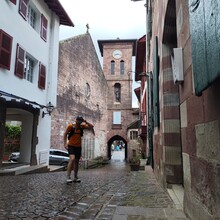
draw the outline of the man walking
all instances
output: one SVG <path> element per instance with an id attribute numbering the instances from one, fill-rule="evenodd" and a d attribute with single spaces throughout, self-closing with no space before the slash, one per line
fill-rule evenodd
<path id="1" fill-rule="evenodd" d="M 64 138 L 64 146 L 67 151 L 68 149 L 69 156 L 69 160 L 67 168 L 67 183 L 75 182 L 79 182 L 81 181 L 78 177 L 79 161 L 81 157 L 82 148 L 81 143 L 81 138 L 83 135 L 83 130 L 86 129 L 92 129 L 94 134 L 93 126 L 94 127 L 92 124 L 83 119 L 83 117 L 79 116 L 78 116 L 75 123 L 73 124 L 69 124 L 64 133 L 63 140 Z M 72 180 L 71 178 L 71 174 L 72 168 L 74 171 L 74 179 Z M 67 136 L 69 140 L 67 144 L 67 138 Z"/>

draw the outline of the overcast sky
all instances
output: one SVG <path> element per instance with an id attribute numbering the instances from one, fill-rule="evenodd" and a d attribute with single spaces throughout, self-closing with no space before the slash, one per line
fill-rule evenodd
<path id="1" fill-rule="evenodd" d="M 73 22 L 75 26 L 74 27 L 60 26 L 60 40 L 86 33 L 87 29 L 85 24 L 89 24 L 90 29 L 89 30 L 91 36 L 93 40 L 94 45 L 101 64 L 102 66 L 102 60 L 97 41 L 100 40 L 107 40 L 119 38 L 122 39 L 138 39 L 145 35 L 146 29 L 146 9 L 144 5 L 146 1 L 142 1 L 134 2 L 130 0 L 59 0 Z M 137 108 L 137 100 L 133 91 L 133 99 L 132 106 Z M 133 89 L 140 85 L 137 83 L 133 83 Z M 134 69 L 134 57 L 133 59 L 133 71 Z"/>

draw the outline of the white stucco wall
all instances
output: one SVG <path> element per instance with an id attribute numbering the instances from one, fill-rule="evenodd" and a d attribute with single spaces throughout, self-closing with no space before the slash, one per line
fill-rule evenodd
<path id="1" fill-rule="evenodd" d="M 40 26 L 35 30 L 29 24 L 19 13 L 19 0 L 16 5 L 7 0 L 0 3 L 0 28 L 8 34 L 13 37 L 10 70 L 0 68 L 0 90 L 23 98 L 29 101 L 33 101 L 41 105 L 46 105 L 49 101 L 56 107 L 57 82 L 58 62 L 59 30 L 59 19 L 57 15 L 50 10 L 44 1 L 30 0 L 31 3 L 37 11 L 45 16 L 48 22 L 47 31 L 47 43 L 40 37 Z M 17 43 L 36 60 L 39 61 L 35 64 L 37 65 L 36 72 L 34 72 L 34 79 L 32 83 L 24 79 L 21 79 L 14 75 L 15 67 L 16 53 Z M 43 108 L 39 117 L 39 121 L 37 131 L 38 142 L 36 149 L 37 160 L 39 164 L 39 152 L 42 151 L 49 150 L 50 146 L 51 119 L 49 115 L 47 115 L 42 119 L 42 114 Z M 39 62 L 42 62 L 46 67 L 46 88 L 43 90 L 38 88 L 38 78 Z M 30 148 L 30 142 L 28 145 L 22 138 L 21 143 L 21 150 L 25 148 Z M 28 127 L 33 121 L 33 117 L 28 117 L 24 120 L 31 120 L 25 123 Z M 30 152 L 27 153 L 22 155 L 30 156 Z M 25 134 L 21 135 L 25 138 Z M 29 160 L 24 158 L 24 161 Z M 25 129 L 22 131 L 24 134 Z"/>

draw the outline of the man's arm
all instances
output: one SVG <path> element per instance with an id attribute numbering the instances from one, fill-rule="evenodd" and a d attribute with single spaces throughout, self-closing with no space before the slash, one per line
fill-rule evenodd
<path id="1" fill-rule="evenodd" d="M 67 149 L 68 148 L 67 139 L 67 133 L 68 135 L 67 129 L 64 133 L 63 138 L 64 144 L 64 148 Z"/>
<path id="2" fill-rule="evenodd" d="M 85 120 L 84 121 L 85 125 L 86 123 L 87 129 L 93 130 L 92 131 L 95 136 L 94 128 L 94 125 L 90 123 Z"/>

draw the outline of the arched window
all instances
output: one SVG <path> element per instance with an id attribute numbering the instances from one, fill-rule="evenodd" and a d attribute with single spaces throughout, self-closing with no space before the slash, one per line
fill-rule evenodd
<path id="1" fill-rule="evenodd" d="M 115 73 L 115 61 L 111 61 L 111 75 L 114 75 Z"/>
<path id="2" fill-rule="evenodd" d="M 87 83 L 86 82 L 85 89 L 85 96 L 88 97 L 90 96 L 90 85 Z"/>
<path id="3" fill-rule="evenodd" d="M 120 75 L 124 75 L 125 69 L 125 63 L 122 59 L 120 62 Z"/>
<path id="4" fill-rule="evenodd" d="M 121 102 L 121 85 L 118 83 L 117 82 L 114 86 L 115 100 L 117 102 Z"/>

